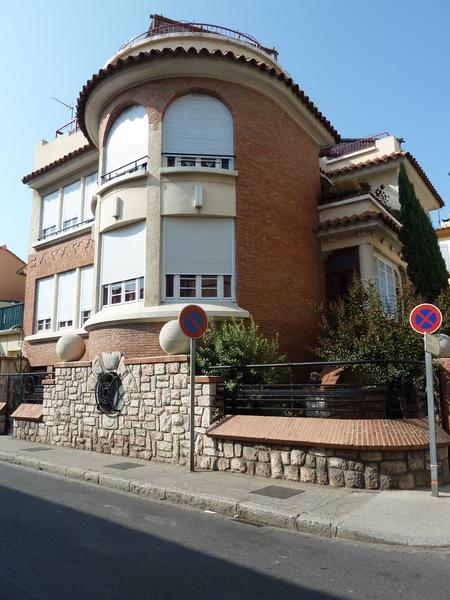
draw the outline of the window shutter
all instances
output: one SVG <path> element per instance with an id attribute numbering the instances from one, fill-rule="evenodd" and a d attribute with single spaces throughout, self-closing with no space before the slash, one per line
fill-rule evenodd
<path id="1" fill-rule="evenodd" d="M 81 181 L 79 180 L 63 188 L 63 223 L 68 220 L 76 218 L 79 219 L 80 217 L 80 205 Z"/>
<path id="2" fill-rule="evenodd" d="M 228 108 L 217 99 L 207 95 L 191 94 L 182 97 L 174 101 L 168 108 L 164 116 L 163 129 L 163 153 L 186 154 L 233 155 L 233 125 L 232 116 Z"/>
<path id="3" fill-rule="evenodd" d="M 75 270 L 61 273 L 58 278 L 58 299 L 57 322 L 70 320 L 74 321 L 75 317 L 75 296 L 76 274 Z"/>
<path id="4" fill-rule="evenodd" d="M 449 269 L 450 271 L 450 255 L 449 248 L 448 244 L 444 243 L 440 243 L 440 249 L 448 271 Z"/>
<path id="5" fill-rule="evenodd" d="M 54 280 L 53 276 L 37 280 L 36 293 L 36 321 L 39 320 L 51 318 L 52 314 L 53 300 Z"/>
<path id="6" fill-rule="evenodd" d="M 144 276 L 145 270 L 145 255 L 146 251 L 145 244 L 145 222 L 135 224 L 108 232 L 102 234 L 102 255 L 101 278 L 101 285 L 123 281 Z"/>
<path id="7" fill-rule="evenodd" d="M 148 155 L 148 118 L 145 109 L 141 106 L 136 105 L 124 110 L 118 117 L 113 124 L 108 135 L 105 150 L 105 156 L 103 173 L 108 173 L 136 160 Z"/>
<path id="8" fill-rule="evenodd" d="M 98 185 L 97 184 L 98 173 L 94 173 L 86 177 L 85 181 L 84 202 L 84 221 L 91 220 L 94 216 L 92 212 L 91 207 L 92 198 L 95 194 L 97 190 Z"/>
<path id="9" fill-rule="evenodd" d="M 179 217 L 165 217 L 165 274 L 180 274 L 231 275 L 233 271 L 233 263 L 234 249 L 233 234 L 234 222 L 232 218 L 201 218 Z"/>
<path id="10" fill-rule="evenodd" d="M 88 310 L 92 310 L 93 302 L 93 266 L 86 266 L 81 271 L 81 288 L 80 307 L 80 311 Z"/>
<path id="11" fill-rule="evenodd" d="M 42 198 L 42 222 L 41 231 L 42 230 L 55 226 L 57 229 L 58 225 L 58 219 L 59 197 L 59 190 L 47 195 Z"/>

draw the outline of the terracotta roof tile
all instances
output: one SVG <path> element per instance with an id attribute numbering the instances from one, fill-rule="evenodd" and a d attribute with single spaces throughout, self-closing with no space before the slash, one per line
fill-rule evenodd
<path id="1" fill-rule="evenodd" d="M 132 55 L 122 59 L 118 59 L 114 64 L 108 64 L 106 68 L 102 69 L 90 79 L 83 87 L 79 95 L 77 103 L 77 117 L 80 128 L 87 138 L 88 135 L 84 119 L 84 112 L 89 95 L 98 84 L 125 68 L 166 57 L 204 56 L 233 61 L 264 72 L 284 83 L 301 101 L 319 121 L 322 125 L 337 141 L 340 137 L 335 129 L 294 81 L 283 73 L 268 65 L 255 59 L 250 59 L 242 55 L 237 56 L 230 51 L 224 52 L 217 50 L 211 51 L 206 48 L 198 50 L 192 47 L 188 49 L 177 47 L 176 49 L 166 48 L 159 50 L 153 49 L 147 52 L 141 52 L 136 55 Z"/>
<path id="2" fill-rule="evenodd" d="M 373 167 L 393 161 L 404 158 L 408 159 L 439 204 L 442 208 L 445 205 L 443 200 L 414 156 L 408 152 L 392 152 L 394 153 L 384 155 L 380 157 L 360 162 L 332 171 L 327 171 L 326 176 L 331 178 L 351 173 L 360 170 Z"/>
<path id="3" fill-rule="evenodd" d="M 396 221 L 385 213 L 381 211 L 365 211 L 365 212 L 328 220 L 321 223 L 315 227 L 315 231 L 326 231 L 332 228 L 340 226 L 344 226 L 358 223 L 359 222 L 363 223 L 378 219 L 382 221 L 397 233 L 400 231 L 400 227 Z"/>
<path id="4" fill-rule="evenodd" d="M 95 145 L 89 143 L 71 152 L 41 168 L 26 175 L 22 179 L 22 183 L 26 184 L 37 177 L 44 174 L 74 158 L 75 158 L 91 150 L 95 149 Z"/>

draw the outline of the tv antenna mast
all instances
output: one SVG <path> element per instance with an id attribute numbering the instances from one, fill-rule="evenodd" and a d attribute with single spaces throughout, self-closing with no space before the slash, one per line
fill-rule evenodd
<path id="1" fill-rule="evenodd" d="M 69 110 L 71 111 L 71 121 L 73 120 L 74 116 L 74 107 L 73 105 L 62 101 L 57 98 L 52 96 L 51 98 L 64 106 Z"/>

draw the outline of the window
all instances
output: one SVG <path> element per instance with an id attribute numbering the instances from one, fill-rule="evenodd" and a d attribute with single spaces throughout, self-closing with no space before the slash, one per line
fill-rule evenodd
<path id="1" fill-rule="evenodd" d="M 36 297 L 35 301 L 36 311 L 36 330 L 39 331 L 50 330 L 52 325 L 53 300 L 54 292 L 54 277 L 52 276 L 36 280 Z"/>
<path id="2" fill-rule="evenodd" d="M 444 261 L 446 265 L 447 271 L 450 271 L 450 259 L 449 244 L 445 242 L 440 242 L 439 244 L 441 253 L 443 257 Z"/>
<path id="3" fill-rule="evenodd" d="M 58 294 L 57 317 L 58 329 L 73 327 L 73 323 L 75 315 L 76 270 L 72 270 L 64 273 L 60 273 L 58 277 Z"/>
<path id="4" fill-rule="evenodd" d="M 400 277 L 398 269 L 393 265 L 376 255 L 377 277 L 378 289 L 383 307 L 386 312 L 396 316 L 397 309 L 397 300 L 398 294 L 401 289 Z"/>
<path id="5" fill-rule="evenodd" d="M 165 158 L 164 165 L 170 167 L 198 167 L 232 169 L 234 151 L 233 138 L 233 120 L 230 110 L 219 100 L 206 94 L 188 94 L 175 100 L 166 110 L 163 123 L 163 154 Z"/>
<path id="6" fill-rule="evenodd" d="M 98 179 L 98 174 L 97 172 L 90 175 L 85 178 L 84 196 L 83 209 L 83 220 L 88 221 L 94 218 L 94 215 L 91 208 L 92 198 L 96 193 L 98 185 L 97 181 Z"/>
<path id="7" fill-rule="evenodd" d="M 80 221 L 81 213 L 81 180 L 78 180 L 63 188 L 63 206 L 62 229 L 65 230 L 70 229 L 77 225 Z"/>
<path id="8" fill-rule="evenodd" d="M 81 268 L 80 300 L 80 326 L 82 327 L 90 317 L 93 303 L 93 265 Z"/>
<path id="9" fill-rule="evenodd" d="M 103 181 L 107 181 L 128 172 L 133 172 L 140 168 L 145 168 L 147 163 L 148 147 L 148 116 L 143 106 L 135 105 L 124 110 L 117 118 L 114 122 L 108 134 L 105 146 L 103 175 L 102 176 Z"/>
<path id="10" fill-rule="evenodd" d="M 58 224 L 59 202 L 59 190 L 42 197 L 42 206 L 41 229 L 41 237 L 44 239 L 56 234 Z"/>
<path id="11" fill-rule="evenodd" d="M 102 286 L 102 306 L 114 305 L 126 303 L 135 302 L 139 300 L 143 300 L 144 278 L 142 278 L 121 282 L 119 282 Z"/>
<path id="12" fill-rule="evenodd" d="M 145 253 L 146 240 L 145 223 L 141 222 L 103 233 L 101 237 L 101 302 L 102 306 L 126 303 L 144 299 L 144 291 Z"/>
<path id="13" fill-rule="evenodd" d="M 91 315 L 92 305 L 93 265 L 61 273 L 57 275 L 37 280 L 36 285 L 36 331 L 51 331 L 82 327 Z M 56 306 L 54 305 L 55 299 L 55 284 L 56 286 Z M 56 317 L 53 323 L 53 316 L 56 312 Z M 80 293 L 78 302 L 77 289 Z M 79 304 L 79 314 L 76 311 Z"/>
<path id="14" fill-rule="evenodd" d="M 232 288 L 232 279 L 234 268 L 234 220 L 230 218 L 216 218 L 166 217 L 164 223 L 165 296 L 168 299 L 201 298 L 214 300 L 227 299 L 231 300 L 233 295 Z"/>

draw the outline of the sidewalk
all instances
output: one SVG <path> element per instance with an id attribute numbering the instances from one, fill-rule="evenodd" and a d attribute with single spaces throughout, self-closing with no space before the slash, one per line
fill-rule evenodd
<path id="1" fill-rule="evenodd" d="M 185 505 L 202 510 L 210 510 L 226 516 L 297 531 L 342 539 L 428 547 L 450 546 L 450 485 L 440 489 L 440 499 L 432 498 L 430 491 L 388 491 L 382 492 L 360 491 L 302 483 L 298 483 L 219 472 L 189 472 L 188 467 L 131 459 L 103 454 L 44 445 L 17 440 L 9 436 L 0 436 L 0 462 L 12 463 L 69 478 L 96 484 L 156 500 Z M 266 493 L 284 493 L 291 497 L 282 498 L 256 494 L 259 489 Z"/>

